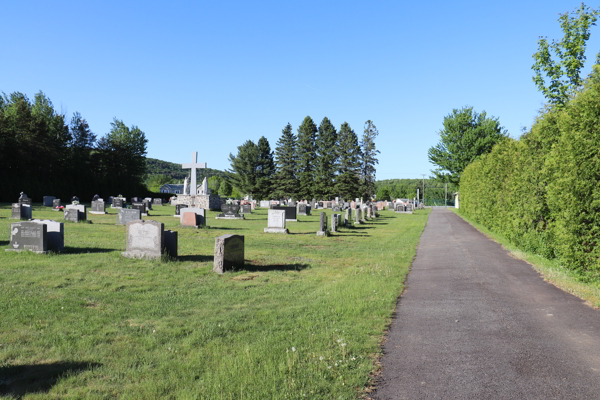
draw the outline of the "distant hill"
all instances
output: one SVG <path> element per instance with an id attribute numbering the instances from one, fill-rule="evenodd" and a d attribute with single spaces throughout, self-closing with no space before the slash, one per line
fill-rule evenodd
<path id="1" fill-rule="evenodd" d="M 173 163 L 151 158 L 146 158 L 147 172 L 148 175 L 164 175 L 171 178 L 171 179 L 182 180 L 189 175 L 190 169 L 184 170 L 180 164 Z M 225 178 L 227 174 L 223 171 L 209 168 L 204 169 L 196 169 L 197 176 L 197 180 L 200 184 L 205 177 L 209 178 L 213 176 L 219 176 Z"/>

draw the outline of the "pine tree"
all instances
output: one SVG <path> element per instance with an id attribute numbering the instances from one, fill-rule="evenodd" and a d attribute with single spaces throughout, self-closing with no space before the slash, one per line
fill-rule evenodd
<path id="1" fill-rule="evenodd" d="M 339 131 L 338 138 L 339 145 L 338 149 L 339 153 L 338 174 L 336 181 L 336 192 L 341 196 L 348 201 L 360 196 L 361 155 L 361 151 L 357 135 L 346 121 L 341 126 Z"/>
<path id="2" fill-rule="evenodd" d="M 256 184 L 254 193 L 258 199 L 269 199 L 273 189 L 273 185 L 274 175 L 276 171 L 274 160 L 274 155 L 271 149 L 268 141 L 266 137 L 262 136 L 258 142 L 258 158 L 256 168 Z"/>
<path id="3" fill-rule="evenodd" d="M 376 187 L 375 183 L 376 179 L 376 170 L 375 166 L 378 162 L 376 155 L 380 153 L 375 146 L 375 138 L 379 135 L 377 128 L 371 120 L 367 120 L 365 124 L 363 136 L 360 144 L 362 149 L 361 156 L 361 189 L 362 197 L 366 200 L 370 199 L 376 192 Z"/>
<path id="4" fill-rule="evenodd" d="M 258 157 L 258 149 L 255 143 L 248 139 L 243 145 L 237 147 L 238 151 L 237 157 L 230 153 L 229 158 L 232 167 L 228 171 L 228 177 L 232 184 L 244 194 L 254 194 L 257 179 L 256 168 Z"/>
<path id="5" fill-rule="evenodd" d="M 324 117 L 318 129 L 318 135 L 316 140 L 317 152 L 315 175 L 315 195 L 324 200 L 331 200 L 336 195 L 335 182 L 338 156 L 337 141 L 337 133 L 335 128 L 327 117 Z"/>
<path id="6" fill-rule="evenodd" d="M 296 195 L 298 190 L 298 181 L 296 175 L 297 158 L 296 147 L 296 137 L 292 132 L 292 126 L 288 123 L 283 130 L 275 151 L 277 168 L 274 181 L 272 195 L 276 197 L 292 197 Z"/>
<path id="7" fill-rule="evenodd" d="M 297 193 L 300 199 L 305 199 L 310 200 L 315 194 L 315 165 L 317 156 L 316 151 L 316 141 L 317 127 L 310 116 L 307 116 L 299 127 L 297 136 L 298 140 L 298 160 L 297 164 L 298 178 L 298 188 Z"/>

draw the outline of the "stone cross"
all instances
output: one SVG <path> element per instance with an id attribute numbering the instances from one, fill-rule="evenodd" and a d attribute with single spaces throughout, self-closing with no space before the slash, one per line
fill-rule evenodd
<path id="1" fill-rule="evenodd" d="M 192 163 L 186 163 L 182 164 L 182 169 L 191 169 L 190 192 L 190 194 L 195 195 L 197 190 L 196 171 L 197 168 L 207 168 L 207 163 L 197 163 L 197 152 L 192 152 Z"/>

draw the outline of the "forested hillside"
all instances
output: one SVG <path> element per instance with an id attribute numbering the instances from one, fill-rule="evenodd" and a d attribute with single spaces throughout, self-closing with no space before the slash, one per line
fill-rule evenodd
<path id="1" fill-rule="evenodd" d="M 175 180 L 182 180 L 189 175 L 190 171 L 189 169 L 186 170 L 182 169 L 182 165 L 180 164 L 164 161 L 152 158 L 146 158 L 147 174 L 149 175 L 164 175 L 170 179 Z M 226 177 L 226 173 L 215 169 L 208 168 L 204 169 L 197 169 L 197 179 L 201 182 L 205 177 L 209 178 L 213 176 L 219 176 L 223 178 Z"/>

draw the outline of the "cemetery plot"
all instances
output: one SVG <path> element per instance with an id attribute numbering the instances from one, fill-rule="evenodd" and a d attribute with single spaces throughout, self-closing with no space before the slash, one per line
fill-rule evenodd
<path id="1" fill-rule="evenodd" d="M 395 215 L 393 211 L 382 211 L 384 221 L 371 222 L 355 227 L 339 227 L 332 238 L 315 237 L 320 227 L 320 214 L 301 217 L 301 222 L 285 222 L 285 210 L 270 210 L 280 213 L 279 225 L 290 229 L 288 236 L 263 233 L 268 224 L 268 209 L 256 209 L 248 220 L 215 220 L 216 212 L 207 212 L 211 228 L 197 230 L 180 227 L 173 206 L 155 207 L 152 219 L 164 225 L 165 252 L 168 229 L 177 233 L 176 259 L 169 261 L 124 258 L 126 227 L 115 225 L 115 214 L 94 216 L 94 224 L 64 224 L 65 252 L 49 257 L 24 252 L 0 252 L 3 289 L 0 293 L 0 304 L 10 304 L 2 315 L 3 336 L 0 356 L 8 366 L 37 365 L 42 360 L 79 360 L 102 363 L 61 377 L 58 384 L 48 388 L 41 397 L 122 398 L 184 398 L 201 393 L 201 398 L 239 398 L 242 391 L 252 399 L 297 398 L 304 392 L 312 399 L 355 398 L 375 367 L 371 356 L 380 351 L 379 344 L 395 305 L 429 211 L 417 211 L 411 219 Z M 244 235 L 244 254 L 237 266 L 221 275 L 214 272 L 216 238 L 228 235 Z M 23 223 L 9 218 L 10 207 L 0 208 L 0 231 L 10 232 L 10 223 Z M 57 218 L 55 211 L 35 209 L 37 219 Z M 0 244 L 6 250 L 11 246 L 6 236 Z M 158 246 L 150 245 L 150 252 L 158 256 Z M 142 241 L 154 243 L 149 234 Z M 332 210 L 323 210 L 332 219 Z M 27 347 L 19 344 L 27 338 Z"/>

